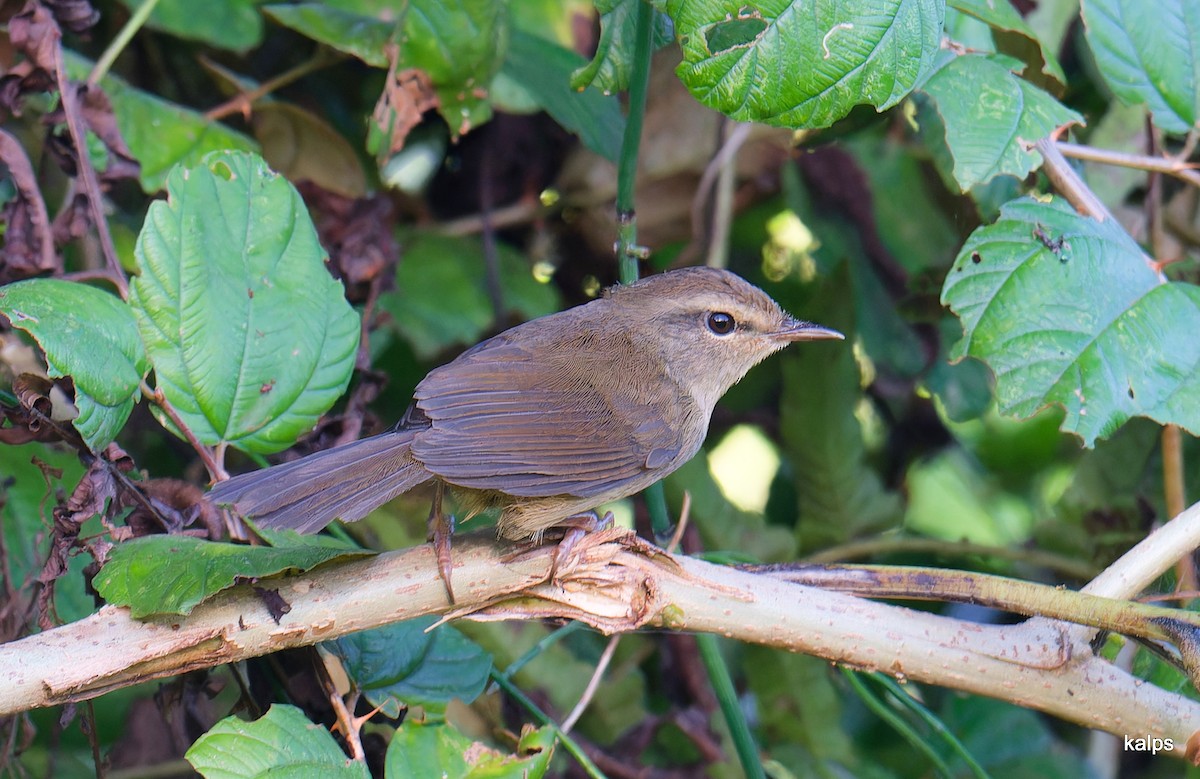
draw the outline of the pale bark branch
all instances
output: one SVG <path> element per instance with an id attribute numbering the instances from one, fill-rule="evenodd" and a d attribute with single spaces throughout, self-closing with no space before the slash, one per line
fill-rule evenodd
<path id="1" fill-rule="evenodd" d="M 579 563 L 568 568 L 560 585 L 546 583 L 553 551 L 543 548 L 510 560 L 491 538 L 468 535 L 457 542 L 453 586 L 460 601 L 448 603 L 432 550 L 425 546 L 327 566 L 273 581 L 292 609 L 276 624 L 252 588 L 238 587 L 218 595 L 185 617 L 132 620 L 126 609 L 109 606 L 84 620 L 0 646 L 0 715 L 90 698 L 127 685 L 327 640 L 352 632 L 427 614 L 488 620 L 557 617 L 582 620 L 607 633 L 650 627 L 705 632 L 817 656 L 855 667 L 880 670 L 901 679 L 939 685 L 1007 700 L 1089 727 L 1117 734 L 1172 738 L 1177 756 L 1196 753 L 1187 746 L 1200 727 L 1200 704 L 1151 685 L 1091 654 L 1088 634 L 1043 619 L 1012 626 L 981 625 L 789 583 L 688 558 L 675 558 L 614 542 L 610 534 L 585 546 Z M 1160 566 L 1196 540 L 1200 508 L 1194 507 L 1148 540 L 1146 552 L 1133 551 L 1093 588 L 1108 594 L 1131 594 Z M 1175 549 L 1171 554 L 1159 554 L 1165 540 Z"/>

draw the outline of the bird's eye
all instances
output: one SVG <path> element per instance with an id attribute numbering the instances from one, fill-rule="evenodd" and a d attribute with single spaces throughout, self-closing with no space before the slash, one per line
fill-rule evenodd
<path id="1" fill-rule="evenodd" d="M 736 326 L 736 321 L 730 314 L 723 312 L 713 312 L 708 315 L 706 324 L 710 331 L 717 335 L 722 336 L 727 335 L 733 332 Z"/>

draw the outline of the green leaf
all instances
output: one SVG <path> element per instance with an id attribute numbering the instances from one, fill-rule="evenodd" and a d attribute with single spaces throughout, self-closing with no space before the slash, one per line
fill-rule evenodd
<path id="1" fill-rule="evenodd" d="M 1018 58 L 1032 68 L 1028 75 L 1042 77 L 1030 79 L 1045 89 L 1053 85 L 1054 93 L 1061 95 L 1066 83 L 1066 77 L 1051 49 L 1042 42 L 1032 28 L 1008 0 L 949 0 L 949 6 L 984 22 L 993 29 L 993 38 L 998 52 Z"/>
<path id="2" fill-rule="evenodd" d="M 204 116 L 200 113 L 134 88 L 115 76 L 110 75 L 101 80 L 101 85 L 110 98 L 121 134 L 140 165 L 139 183 L 147 193 L 158 192 L 164 187 L 168 171 L 176 165 L 194 166 L 208 153 L 219 150 L 257 151 L 259 145 L 252 139 Z M 64 49 L 64 60 L 69 76 L 74 79 L 85 79 L 92 66 L 91 62 Z"/>
<path id="3" fill-rule="evenodd" d="M 538 779 L 546 774 L 554 749 L 554 735 L 548 727 L 538 730 L 526 729 L 518 742 L 518 753 L 514 755 L 503 753 L 479 742 L 475 742 L 449 725 L 417 722 L 409 719 L 396 731 L 389 745 L 386 757 L 385 772 L 387 776 L 409 779 L 443 779 L 447 777 L 460 777 L 464 779 Z"/>
<path id="4" fill-rule="evenodd" d="M 29 333 L 40 345 L 46 357 L 50 377 L 71 376 L 75 385 L 75 404 L 80 412 L 73 424 L 93 451 L 102 448 L 112 440 L 124 424 L 132 409 L 143 377 L 150 367 L 132 314 L 128 306 L 115 296 L 86 285 L 55 279 L 31 279 L 0 287 L 0 313 L 7 317 L 14 327 Z"/>
<path id="5" fill-rule="evenodd" d="M 297 5 L 274 5 L 263 9 L 278 22 L 325 44 L 358 57 L 373 67 L 389 67 L 385 46 L 395 38 L 400 43 L 398 69 L 417 68 L 429 75 L 439 99 L 439 110 L 455 138 L 491 117 L 486 91 L 504 59 L 508 44 L 508 22 L 506 5 L 492 0 L 410 0 L 400 13 L 392 0 L 333 0 L 325 3 L 304 3 Z"/>
<path id="6" fill-rule="evenodd" d="M 965 334 L 954 351 L 955 358 L 968 355 L 984 360 L 995 374 L 997 399 L 1002 412 L 1027 417 L 1048 404 L 1060 404 L 1067 411 L 1062 429 L 1079 435 L 1087 446 L 1112 433 L 1130 417 L 1143 416 L 1200 433 L 1200 317 L 1200 288 L 1179 282 L 1165 283 L 1133 240 L 1112 219 L 1102 223 L 1077 214 L 1061 198 L 1045 204 L 1029 198 L 1009 202 L 996 223 L 976 230 L 965 244 L 943 288 L 942 299 L 961 318 Z"/>
<path id="7" fill-rule="evenodd" d="M 847 540 L 860 533 L 878 530 L 898 523 L 902 507 L 898 495 L 885 489 L 877 472 L 868 466 L 861 425 L 854 412 L 860 396 L 860 373 L 850 344 L 854 339 L 849 271 L 843 267 L 815 296 L 803 315 L 846 334 L 847 343 L 805 344 L 788 350 L 782 355 L 783 387 L 780 409 L 780 426 L 784 453 L 788 456 L 799 501 L 796 531 L 802 553 Z"/>
<path id="8" fill-rule="evenodd" d="M 1120 100 L 1132 104 L 1147 103 L 1157 125 L 1168 132 L 1185 133 L 1194 128 L 1200 118 L 1200 5 L 1192 0 L 1085 0 L 1082 13 L 1087 39 L 1105 81 Z"/>
<path id="9" fill-rule="evenodd" d="M 697 100 L 735 119 L 796 128 L 824 128 L 846 115 L 856 105 L 867 103 L 881 111 L 899 103 L 932 68 L 941 37 L 945 9 L 942 0 L 773 0 L 750 6 L 735 0 L 666 0 L 667 13 L 673 18 L 685 59 L 676 72 Z"/>
<path id="10" fill-rule="evenodd" d="M 482 247 L 477 239 L 448 237 L 431 234 L 415 234 L 406 247 L 404 260 L 397 269 L 395 290 L 381 294 L 379 307 L 392 315 L 394 325 L 422 359 L 431 358 L 450 346 L 475 343 L 496 326 L 495 313 L 486 290 L 486 270 Z M 501 289 L 505 310 L 529 320 L 558 310 L 557 294 L 553 286 L 535 280 L 524 257 L 502 244 L 498 249 Z"/>
<path id="11" fill-rule="evenodd" d="M 584 62 L 579 55 L 553 42 L 519 31 L 513 31 L 508 56 L 500 72 L 518 83 L 562 126 L 579 137 L 588 148 L 615 163 L 619 152 L 624 129 L 624 118 L 617 98 L 592 91 L 576 91 L 569 83 L 570 73 Z"/>
<path id="12" fill-rule="evenodd" d="M 1046 137 L 1058 127 L 1071 122 L 1082 122 L 1082 117 L 1059 103 L 1050 95 L 1016 76 L 998 58 L 966 55 L 952 58 L 923 84 L 922 89 L 936 101 L 938 111 L 945 123 L 945 139 L 954 159 L 954 176 L 963 191 L 1000 175 L 1009 174 L 1022 177 L 1041 164 L 1041 155 L 1029 148 L 1031 144 Z"/>
<path id="13" fill-rule="evenodd" d="M 294 187 L 255 155 L 234 152 L 209 154 L 197 168 L 173 170 L 168 180 L 169 200 L 152 203 L 135 249 L 141 274 L 131 284 L 131 301 L 155 371 L 156 383 L 197 438 L 206 445 L 230 444 L 250 452 L 268 453 L 287 448 L 321 416 L 345 390 L 353 367 L 359 336 L 359 319 L 324 266 L 325 255 L 304 205 Z"/>
<path id="14" fill-rule="evenodd" d="M 267 776 L 280 779 L 301 779 L 318 776 L 328 779 L 367 779 L 370 775 L 366 764 L 349 759 L 326 729 L 309 721 L 299 709 L 292 706 L 275 704 L 260 719 L 250 722 L 231 716 L 220 721 L 194 743 L 184 756 L 205 779 L 259 779 Z"/>
<path id="15" fill-rule="evenodd" d="M 341 660 L 349 677 L 372 705 L 380 707 L 388 717 L 399 717 L 403 705 L 440 709 L 455 697 L 469 705 L 484 691 L 492 666 L 491 656 L 451 626 L 443 625 L 427 633 L 428 628 L 437 621 L 434 616 L 395 623 L 376 629 L 357 632 L 322 645 Z"/>
<path id="16" fill-rule="evenodd" d="M 5 545 L 4 574 L 14 589 L 7 592 L 8 603 L 15 603 L 35 581 L 50 553 L 51 540 L 48 533 L 56 492 L 70 493 L 83 475 L 84 470 L 75 452 L 34 443 L 16 446 L 0 446 L 0 521 L 0 540 Z M 85 616 L 95 609 L 93 598 L 83 593 L 83 587 L 57 586 L 55 590 L 55 605 L 60 618 L 68 621 Z M 79 555 L 74 560 L 81 561 L 85 556 Z M 54 477 L 55 471 L 62 473 L 60 477 Z M 25 591 L 17 597 L 16 591 Z"/>
<path id="17" fill-rule="evenodd" d="M 214 542 L 186 536 L 152 535 L 137 538 L 114 547 L 108 561 L 94 579 L 96 590 L 111 604 L 130 607 L 132 617 L 139 619 L 156 614 L 187 614 L 201 602 L 241 580 L 261 578 L 292 570 L 302 572 L 334 559 L 367 555 L 366 551 L 304 544 L 294 547 L 270 547 Z"/>
<path id="18" fill-rule="evenodd" d="M 201 41 L 219 48 L 243 52 L 258 45 L 262 41 L 263 26 L 258 7 L 261 0 L 206 0 L 200 4 L 193 0 L 160 0 L 150 15 L 147 26 L 184 38 Z M 132 10 L 139 8 L 148 0 L 121 0 L 122 4 Z"/>
<path id="19" fill-rule="evenodd" d="M 396 19 L 381 19 L 342 8 L 333 3 L 310 3 L 271 5 L 263 7 L 263 13 L 279 24 L 332 48 L 355 57 L 375 68 L 387 68 L 389 63 L 384 49 L 397 33 Z"/>
<path id="20" fill-rule="evenodd" d="M 600 15 L 600 36 L 593 59 L 589 63 L 575 71 L 571 79 L 571 87 L 578 91 L 594 85 L 606 95 L 611 95 L 628 89 L 633 63 L 636 34 L 636 11 L 642 0 L 597 0 L 595 4 L 596 10 Z M 671 19 L 655 9 L 652 36 L 652 48 L 656 50 L 669 44 L 675 38 Z"/>

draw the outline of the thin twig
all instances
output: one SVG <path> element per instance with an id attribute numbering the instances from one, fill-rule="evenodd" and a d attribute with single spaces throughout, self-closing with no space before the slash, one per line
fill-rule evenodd
<path id="1" fill-rule="evenodd" d="M 311 73 L 341 61 L 346 55 L 321 47 L 311 58 L 280 74 L 263 82 L 257 87 L 234 96 L 225 102 L 204 113 L 206 119 L 215 121 L 233 114 L 249 115 L 253 103 L 279 89 L 290 84 Z"/>
<path id="2" fill-rule="evenodd" d="M 159 0 L 145 0 L 133 13 L 96 62 L 87 79 L 88 86 L 93 87 L 106 75 L 120 54 L 145 23 L 158 4 Z"/>
<path id="3" fill-rule="evenodd" d="M 732 128 L 718 152 L 705 168 L 692 201 L 691 213 L 693 241 L 701 240 L 704 205 L 711 195 L 712 204 L 711 227 L 707 232 L 709 245 L 705 263 L 711 267 L 723 267 L 727 264 L 728 236 L 733 214 L 733 192 L 736 181 L 736 166 L 737 154 L 749 138 L 754 126 L 749 123 L 733 123 Z"/>
<path id="4" fill-rule="evenodd" d="M 117 256 L 113 240 L 102 205 L 102 195 L 98 177 L 91 162 L 86 141 L 86 129 L 80 114 L 76 86 L 67 78 L 60 50 L 56 63 L 56 79 L 60 94 L 61 106 L 77 157 L 78 175 L 101 246 L 105 260 L 123 299 L 128 299 L 128 283 Z"/>
<path id="5" fill-rule="evenodd" d="M 1200 172 L 1197 165 L 1170 157 L 1134 154 L 1103 149 L 1074 143 L 1060 141 L 1055 144 L 1063 156 L 1081 160 L 1160 173 L 1172 176 L 1200 188 Z"/>
<path id="6" fill-rule="evenodd" d="M 617 634 L 610 637 L 608 642 L 579 700 L 573 709 L 560 726 L 562 733 L 569 733 L 592 701 L 601 680 L 611 661 L 616 649 L 620 642 L 621 635 Z"/>
<path id="7" fill-rule="evenodd" d="M 198 454 L 208 471 L 211 480 L 218 481 L 229 479 L 228 474 L 217 460 L 212 449 L 202 444 L 196 436 L 184 422 L 160 389 L 152 388 L 143 380 L 141 384 L 141 391 L 146 398 L 157 405 Z"/>
<path id="8" fill-rule="evenodd" d="M 1113 217 L 1111 213 L 1071 167 L 1059 149 L 1056 141 L 1052 137 L 1043 139 L 1034 144 L 1034 148 L 1043 156 L 1043 170 L 1054 186 L 1079 213 L 1089 216 L 1099 221 L 1104 221 Z"/>
<path id="9" fill-rule="evenodd" d="M 804 562 L 814 564 L 838 563 L 869 558 L 881 555 L 913 552 L 958 557 L 987 557 L 1008 560 L 1051 570 L 1078 580 L 1091 580 L 1099 571 L 1094 566 L 1068 556 L 1036 549 L 1002 547 L 968 542 L 945 541 L 936 539 L 884 537 L 850 542 L 822 550 L 804 558 Z"/>

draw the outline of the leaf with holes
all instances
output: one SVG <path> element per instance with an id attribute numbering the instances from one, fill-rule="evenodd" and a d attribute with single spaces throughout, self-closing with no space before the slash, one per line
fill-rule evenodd
<path id="1" fill-rule="evenodd" d="M 389 744 L 386 756 L 385 776 L 412 779 L 443 779 L 447 777 L 460 777 L 464 779 L 538 779 L 546 775 L 553 754 L 556 736 L 550 727 L 536 729 L 526 725 L 516 745 L 516 754 L 505 753 L 483 743 L 474 741 L 450 725 L 442 723 L 426 723 L 409 718 L 396 731 Z"/>
<path id="2" fill-rule="evenodd" d="M 135 248 L 140 274 L 131 285 L 131 302 L 155 372 L 156 382 L 187 427 L 206 445 L 229 444 L 247 451 L 269 453 L 286 448 L 311 427 L 344 391 L 354 364 L 359 335 L 359 318 L 346 302 L 341 284 L 331 277 L 306 208 L 292 185 L 269 169 L 258 155 L 223 151 L 205 157 L 199 168 L 173 170 L 167 181 L 169 200 L 152 203 Z"/>
<path id="3" fill-rule="evenodd" d="M 1067 411 L 1062 429 L 1079 435 L 1089 447 L 1135 415 L 1200 433 L 1200 315 L 1200 286 L 1162 280 L 1135 242 L 1112 220 L 1101 222 L 1079 215 L 1059 198 L 1045 204 L 1026 197 L 1005 205 L 997 222 L 976 230 L 964 245 L 944 285 L 942 299 L 961 319 L 965 335 L 954 350 L 954 357 L 972 356 L 987 362 L 996 376 L 996 398 L 1003 412 L 1026 418 L 1046 405 L 1059 404 Z"/>
<path id="4" fill-rule="evenodd" d="M 31 279 L 0 287 L 0 312 L 17 328 L 29 333 L 40 345 L 46 358 L 49 375 L 53 377 L 71 376 L 75 386 L 75 403 L 79 413 L 73 423 L 80 434 L 94 451 L 109 443 L 124 424 L 133 407 L 140 383 L 149 366 L 134 318 L 128 306 L 116 296 L 86 285 L 55 279 Z"/>
<path id="5" fill-rule="evenodd" d="M 817 128 L 831 125 L 859 104 L 870 104 L 880 111 L 898 104 L 932 69 L 942 33 L 946 5 L 940 0 L 770 0 L 749 6 L 739 0 L 664 0 L 665 10 L 673 20 L 685 59 L 676 72 L 697 100 L 733 118 L 795 128 Z"/>
<path id="6" fill-rule="evenodd" d="M 581 90 L 593 85 L 608 96 L 628 89 L 633 66 L 637 18 L 637 9 L 644 0 L 596 0 L 595 7 L 600 17 L 600 36 L 593 59 L 589 63 L 575 71 L 571 78 L 570 85 L 573 89 Z M 670 44 L 674 38 L 671 19 L 655 9 L 652 36 L 652 48 L 656 50 Z"/>
<path id="7" fill-rule="evenodd" d="M 1192 0 L 1085 0 L 1082 13 L 1087 39 L 1104 79 L 1119 99 L 1130 104 L 1147 103 L 1157 125 L 1170 132 L 1185 133 L 1197 126 L 1200 115 L 1200 4 Z"/>

